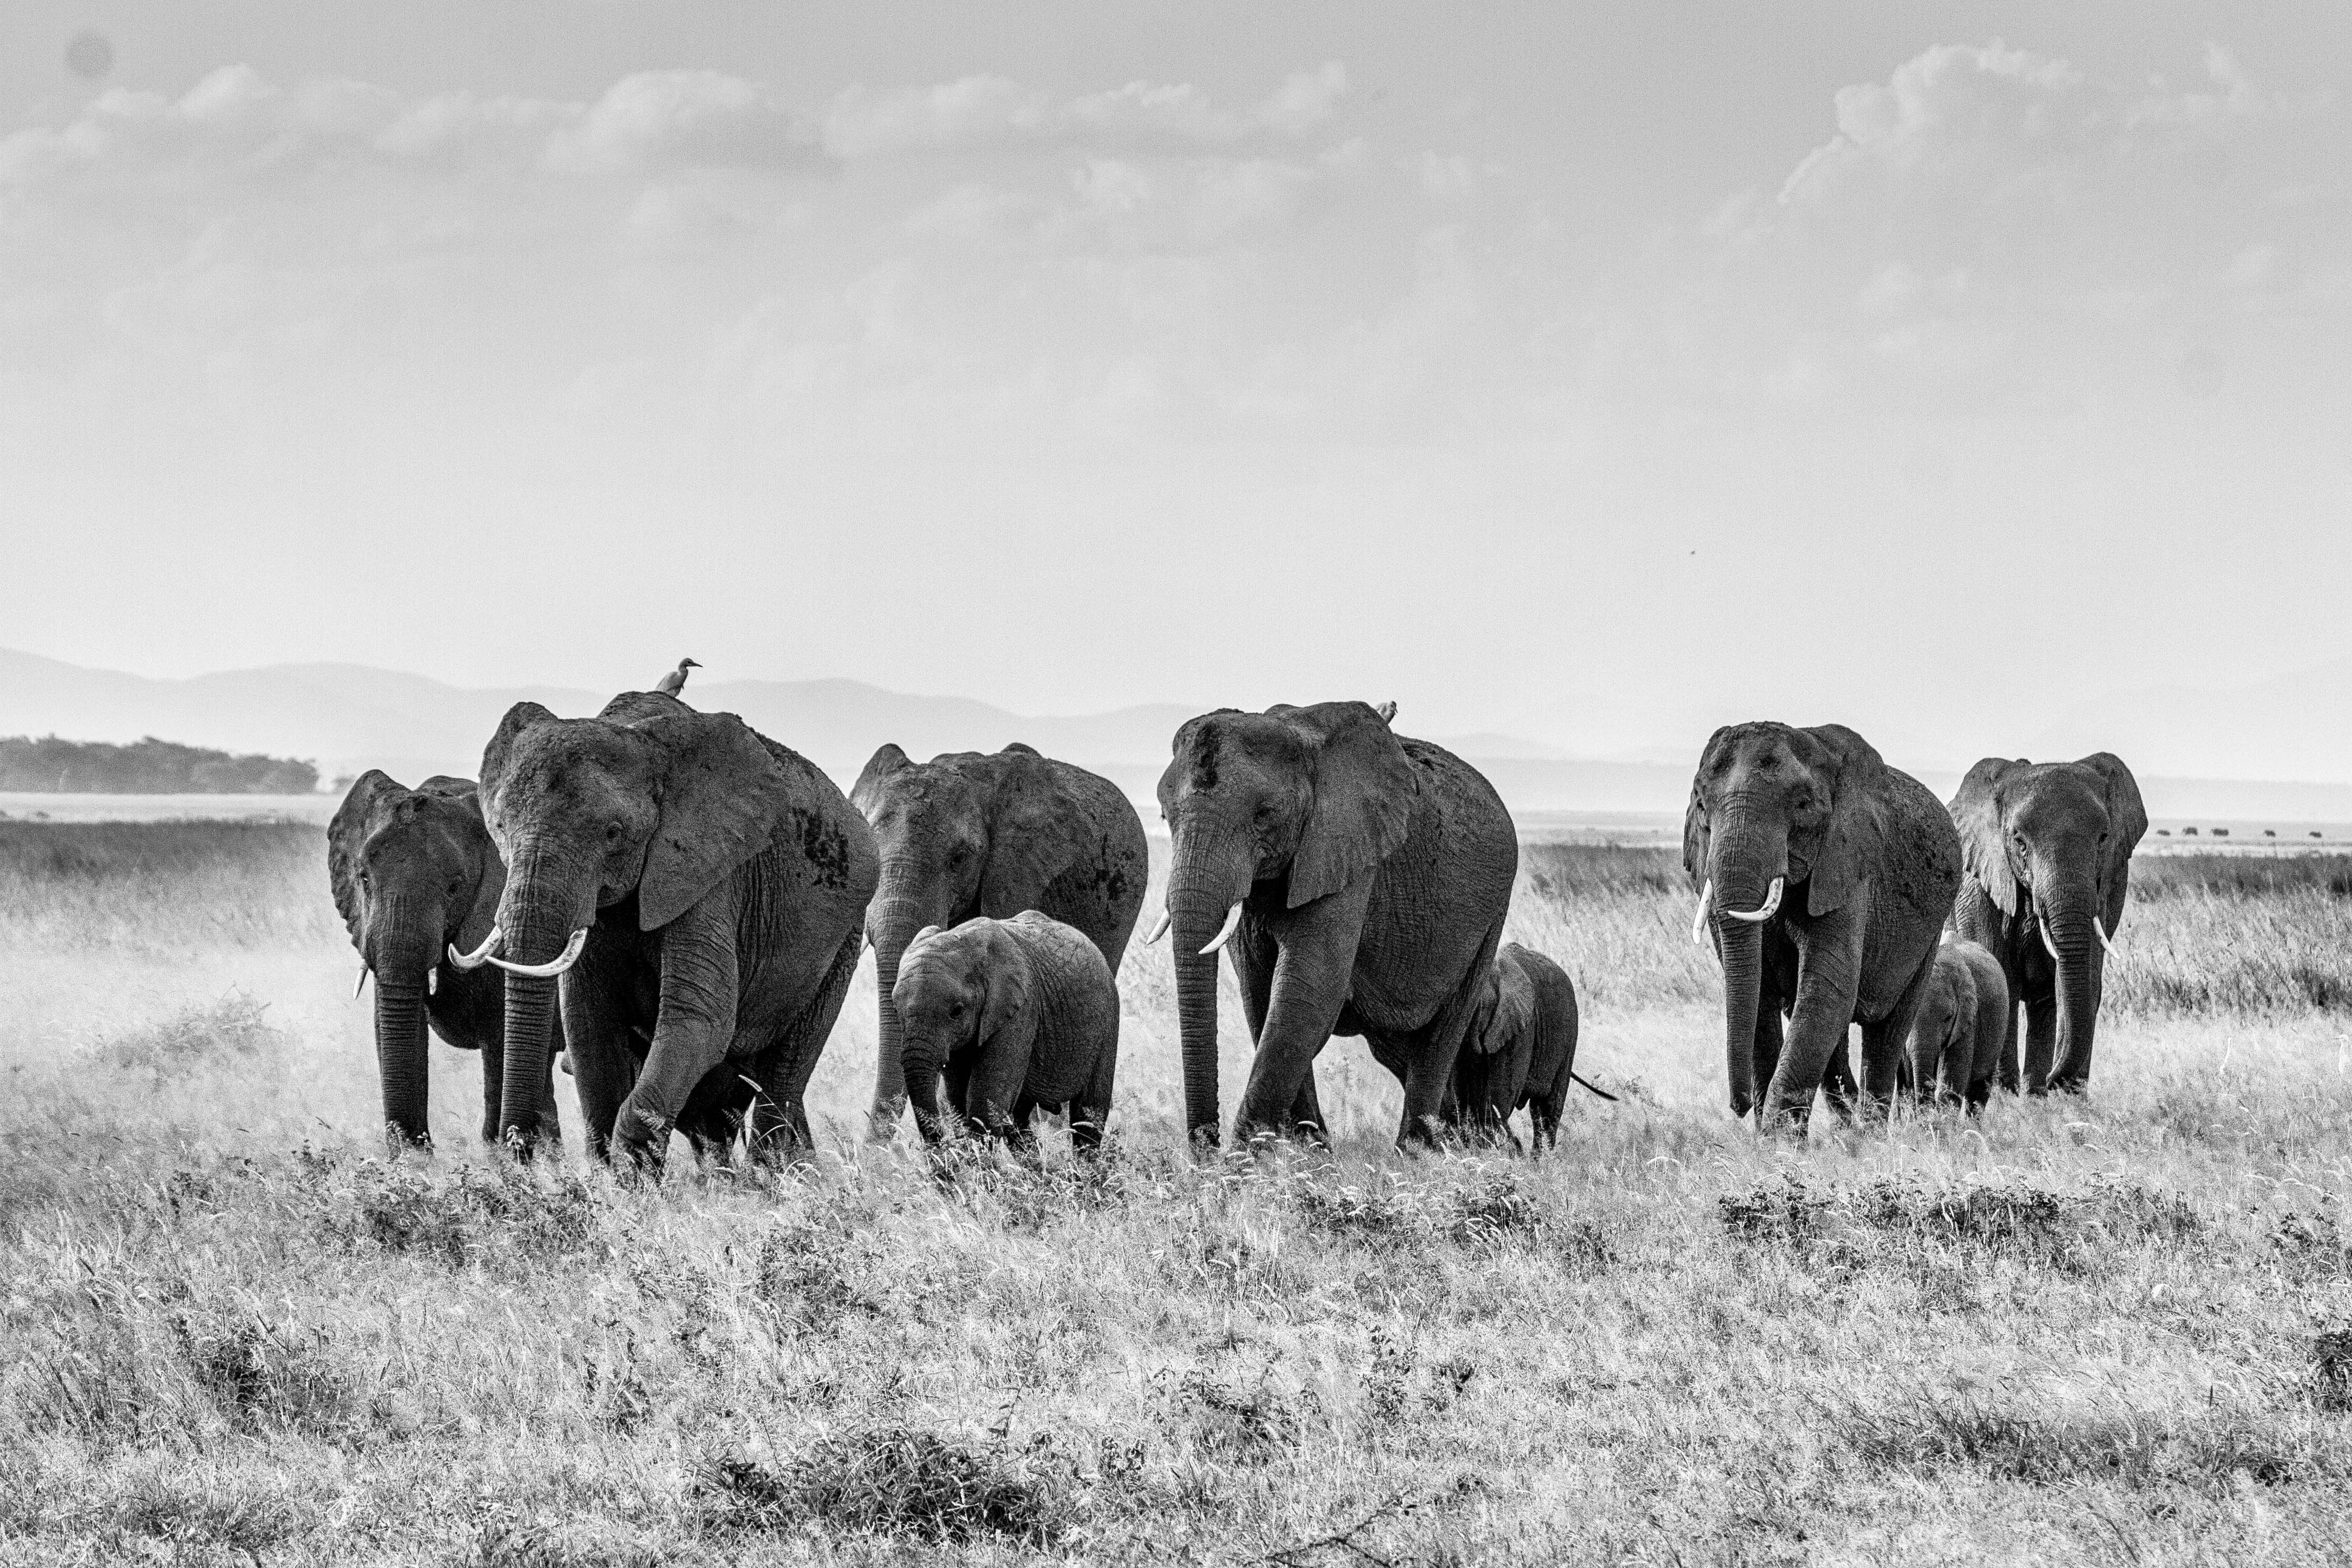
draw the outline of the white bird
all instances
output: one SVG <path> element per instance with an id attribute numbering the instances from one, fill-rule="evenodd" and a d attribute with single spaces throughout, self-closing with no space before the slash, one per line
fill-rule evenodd
<path id="1" fill-rule="evenodd" d="M 688 678 L 688 670 L 700 667 L 695 659 L 688 658 L 682 659 L 675 669 L 665 674 L 657 683 L 656 689 L 660 693 L 676 697 L 681 692 Z"/>

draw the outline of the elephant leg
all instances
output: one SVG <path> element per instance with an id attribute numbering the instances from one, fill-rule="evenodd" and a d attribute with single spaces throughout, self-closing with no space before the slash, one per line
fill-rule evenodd
<path id="1" fill-rule="evenodd" d="M 1851 1121 L 1855 1115 L 1862 1092 L 1852 1065 L 1851 1031 L 1849 1027 L 1841 1029 L 1823 1069 L 1820 1088 L 1831 1109 L 1843 1119 Z"/>
<path id="2" fill-rule="evenodd" d="M 1311 1063 L 1293 1101 L 1290 1115 L 1290 1126 L 1294 1132 L 1318 1145 L 1328 1145 L 1328 1131 L 1319 1106 L 1319 1099 Z"/>
<path id="3" fill-rule="evenodd" d="M 2022 965 L 2010 958 L 2003 945 L 1991 944 L 2006 981 L 2010 1004 L 2004 1017 L 2003 1037 L 1994 1075 L 1995 1086 L 2012 1094 L 2021 1092 L 2020 1009 L 2025 996 Z"/>
<path id="4" fill-rule="evenodd" d="M 619 1110 L 634 1086 L 641 1063 L 628 1022 L 627 997 L 630 987 L 626 959 L 609 959 L 599 965 L 592 949 L 560 983 L 562 1032 L 573 1069 L 572 1076 L 591 1156 L 602 1160 L 609 1157 L 611 1137 Z"/>
<path id="5" fill-rule="evenodd" d="M 2026 1021 L 2023 1076 L 2025 1093 L 2038 1097 L 2046 1093 L 2057 1033 L 2057 1003 L 2054 992 L 2028 995 L 2025 1004 Z"/>
<path id="6" fill-rule="evenodd" d="M 969 1128 L 974 1125 L 971 1120 L 970 1088 L 974 1070 L 976 1053 L 965 1052 L 950 1056 L 940 1076 L 948 1105 L 959 1126 Z"/>
<path id="7" fill-rule="evenodd" d="M 853 929 L 844 939 L 817 990 L 766 1054 L 771 1063 L 761 1079 L 762 1091 L 752 1101 L 751 1152 L 761 1160 L 796 1159 L 814 1152 L 814 1140 L 804 1107 L 805 1089 L 821 1053 L 836 1023 L 859 960 L 863 941 L 863 932 Z"/>
<path id="8" fill-rule="evenodd" d="M 1801 1135 L 1808 1129 L 1816 1092 L 1829 1085 L 1833 1105 L 1842 1093 L 1850 1100 L 1853 1088 L 1850 1063 L 1846 1062 L 1848 1031 L 1853 1016 L 1856 984 L 1854 970 L 1845 952 L 1835 951 L 1810 954 L 1800 969 L 1795 1002 L 1787 1025 L 1785 1047 L 1769 1088 L 1765 1125 L 1780 1124 Z M 1822 933 L 1847 939 L 1840 946 L 1859 947 L 1851 931 Z M 1842 1076 L 1834 1086 L 1830 1086 L 1829 1075 L 1834 1071 Z"/>
<path id="9" fill-rule="evenodd" d="M 1756 1024 L 1753 1062 L 1754 1082 L 1769 1086 L 1777 1070 L 1783 1048 L 1783 1016 L 1778 996 L 1770 992 L 1769 985 L 1761 985 L 1759 991 Z M 1760 1125 L 1764 1106 L 1759 1099 L 1757 1115 Z"/>
<path id="10" fill-rule="evenodd" d="M 1327 918 L 1298 921 L 1277 945 L 1265 1015 L 1237 1121 L 1237 1137 L 1286 1132 L 1301 1102 L 1302 1089 L 1311 1084 L 1313 1061 L 1333 1032 L 1349 984 L 1360 920 L 1341 921 Z"/>
<path id="11" fill-rule="evenodd" d="M 484 1113 L 481 1127 L 483 1144 L 488 1148 L 494 1148 L 499 1145 L 499 1116 L 502 1100 L 504 1056 L 502 1039 L 485 1042 L 479 1050 L 483 1075 L 483 1097 Z M 546 1103 L 552 1107 L 551 1092 Z"/>
<path id="12" fill-rule="evenodd" d="M 698 1084 L 677 1116 L 677 1131 L 686 1137 L 700 1165 L 727 1166 L 754 1097 L 745 1077 L 756 1077 L 757 1063 L 744 1064 L 754 1072 L 738 1075 L 730 1062 Z"/>
<path id="13" fill-rule="evenodd" d="M 1070 1106 L 1070 1132 L 1075 1152 L 1090 1154 L 1098 1150 L 1104 1139 L 1113 1095 L 1116 1067 L 1116 1051 L 1102 1051 L 1086 1090 Z"/>
<path id="14" fill-rule="evenodd" d="M 1932 981 L 1937 953 L 1932 947 L 1889 1012 L 1878 1021 L 1862 1023 L 1864 1087 L 1875 1113 L 1883 1115 L 1895 1097 L 1906 1047 Z M 1916 1085 L 1916 1093 L 1929 1101 L 1937 1098 L 1937 1079 L 1931 1078 Z"/>
<path id="15" fill-rule="evenodd" d="M 1453 1079 L 1455 1064 L 1479 994 L 1500 944 L 1502 923 L 1499 919 L 1487 933 L 1469 968 L 1431 1023 L 1422 1030 L 1407 1056 L 1403 1104 L 1398 1138 L 1399 1147 L 1438 1147 L 1443 1138 L 1443 1125 L 1439 1113 Z"/>

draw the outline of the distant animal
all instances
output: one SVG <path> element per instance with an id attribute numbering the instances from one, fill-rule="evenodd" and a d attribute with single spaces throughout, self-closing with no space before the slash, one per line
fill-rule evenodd
<path id="1" fill-rule="evenodd" d="M 1332 1034 L 1360 1035 L 1404 1088 L 1400 1142 L 1436 1144 L 1456 1053 L 1497 947 L 1518 858 L 1513 820 L 1484 775 L 1438 745 L 1397 735 L 1371 705 L 1351 701 L 1202 714 L 1180 727 L 1157 793 L 1173 840 L 1165 912 L 1153 937 L 1172 927 L 1188 1129 L 1195 1142 L 1214 1142 L 1219 1131 L 1216 955 L 1231 955 L 1255 1053 L 1234 1130 L 1240 1138 L 1266 1132 L 1323 1134 L 1312 1064 Z"/>
<path id="2" fill-rule="evenodd" d="M 928 1141 L 938 1142 L 949 1130 L 939 1090 L 944 1079 L 948 1107 L 971 1131 L 1025 1146 L 1034 1142 L 1028 1124 L 1036 1108 L 1067 1109 L 1074 1146 L 1084 1152 L 1099 1147 L 1111 1107 L 1119 1033 L 1119 1000 L 1112 971 L 1098 946 L 1084 932 L 1034 910 L 1005 920 L 977 918 L 948 930 L 927 925 L 906 948 L 892 993 L 904 1031 L 904 1059 L 919 1128 Z"/>
<path id="3" fill-rule="evenodd" d="M 1449 1105 L 1450 1120 L 1474 1136 L 1507 1136 L 1517 1145 L 1507 1123 L 1517 1109 L 1530 1109 L 1534 1145 L 1538 1150 L 1556 1144 L 1558 1128 L 1572 1081 L 1606 1099 L 1615 1099 L 1573 1072 L 1579 1033 L 1579 1010 L 1572 981 L 1552 960 L 1517 942 L 1507 942 L 1499 949 L 1475 1004 L 1455 1063 Z"/>
<path id="4" fill-rule="evenodd" d="M 871 1121 L 876 1137 L 891 1135 L 914 1089 L 902 1057 L 903 1027 L 893 993 L 907 944 L 926 926 L 951 928 L 979 917 L 1004 919 L 1032 909 L 1076 928 L 1092 941 L 1116 975 L 1143 902 L 1149 873 L 1147 840 L 1140 820 L 1125 793 L 1108 780 L 1015 742 L 994 753 L 950 752 L 917 764 L 895 743 L 877 750 L 849 796 L 872 829 L 879 858 L 879 882 L 865 921 L 877 959 L 878 1046 Z"/>
<path id="5" fill-rule="evenodd" d="M 1897 1089 L 1901 1050 L 1919 1006 L 1959 879 L 1959 844 L 1949 816 L 1925 785 L 1892 766 L 1851 728 L 1758 722 L 1722 727 L 1708 740 L 1696 772 L 1685 823 L 1684 864 L 1699 899 L 1692 936 L 1713 942 L 1722 966 L 1729 1104 L 1737 1117 L 1755 1112 L 1761 1126 L 1805 1130 L 1817 1089 L 1825 1089 L 1837 1110 L 1853 1109 L 1856 1089 L 1846 1045 L 1850 1025 L 1863 1025 L 1864 1089 L 1874 1104 L 1886 1105 Z"/>
<path id="6" fill-rule="evenodd" d="M 355 779 L 328 827 L 328 870 L 333 900 L 361 959 L 360 988 L 374 979 L 374 1032 L 387 1135 L 410 1146 L 431 1147 L 427 1113 L 429 1059 L 426 1028 L 457 1049 L 480 1052 L 483 1072 L 483 1140 L 494 1144 L 499 1136 L 503 1066 L 503 978 L 497 970 L 470 973 L 442 962 L 446 947 L 475 948 L 490 929 L 506 881 L 505 867 L 482 816 L 475 781 L 446 776 L 430 777 L 412 791 L 376 769 Z M 551 1140 L 558 1135 L 556 1105 L 543 1073 L 537 1133 Z"/>
<path id="7" fill-rule="evenodd" d="M 857 966 L 864 914 L 877 876 L 871 832 L 837 787 L 814 764 L 727 713 L 702 713 L 660 693 L 621 693 L 594 719 L 561 719 L 534 702 L 510 708 L 485 751 L 481 788 L 485 819 L 510 869 L 496 923 L 475 951 L 451 952 L 460 966 L 494 963 L 506 972 L 506 1090 L 501 1135 L 529 1146 L 560 976 L 565 1029 L 591 1152 L 658 1171 L 673 1130 L 684 1131 L 704 1157 L 723 1155 L 742 1129 L 756 1159 L 794 1154 L 811 1147 L 803 1091 Z"/>
<path id="8" fill-rule="evenodd" d="M 2120 929 L 2127 898 L 2131 856 L 2149 825 L 2134 775 L 2119 757 L 2103 752 L 2073 762 L 2035 764 L 2021 759 L 1983 758 L 1969 771 L 1949 806 L 1964 847 L 1966 879 L 1954 914 L 1958 933 L 1986 947 L 2001 963 L 2012 1003 L 2022 1003 L 2026 1013 L 2024 1055 L 2021 1071 L 2016 1019 L 2010 1019 L 1997 1079 L 2001 1088 L 2035 1094 L 2087 1088 L 2106 956 Z"/>
<path id="9" fill-rule="evenodd" d="M 1928 1101 L 1961 1101 L 1973 1110 L 1988 1100 L 2005 1040 L 2011 1009 L 2006 978 L 1997 959 L 1979 943 L 1962 939 L 1946 942 L 1937 952 L 1928 985 L 1906 1043 L 1907 1086 L 1915 1098 Z"/>
<path id="10" fill-rule="evenodd" d="M 675 697 L 680 694 L 687 681 L 688 670 L 700 668 L 697 660 L 688 658 L 682 659 L 674 669 L 665 674 L 657 683 L 656 690 L 661 694 Z"/>

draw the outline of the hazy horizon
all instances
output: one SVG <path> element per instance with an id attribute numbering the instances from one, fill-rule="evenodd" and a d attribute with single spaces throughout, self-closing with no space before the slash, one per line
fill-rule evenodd
<path id="1" fill-rule="evenodd" d="M 1503 732 L 1592 757 L 1670 746 L 1756 714 L 1853 723 L 1894 755 L 2014 753 L 2095 700 L 2176 685 L 2230 689 L 2346 658 L 2335 600 L 2352 561 L 2352 395 L 2339 371 L 2352 333 L 2352 132 L 2337 81 L 2352 14 L 2143 5 L 1889 5 L 1473 15 L 1089 5 L 808 10 L 576 0 L 551 28 L 543 5 L 430 0 L 393 14 L 291 0 L 26 0 L 0 87 L 0 456 L 9 476 L 10 647 L 153 678 L 321 660 L 414 671 L 464 687 L 639 685 L 688 652 L 732 679 L 847 679 L 1047 715 L 1360 696 L 1400 700 L 1417 733 Z"/>

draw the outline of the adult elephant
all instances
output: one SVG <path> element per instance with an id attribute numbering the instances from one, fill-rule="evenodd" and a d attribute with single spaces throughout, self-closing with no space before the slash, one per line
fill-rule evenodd
<path id="1" fill-rule="evenodd" d="M 482 816 L 475 781 L 445 776 L 429 777 L 413 791 L 375 769 L 355 780 L 328 827 L 328 868 L 332 897 L 362 962 L 361 986 L 374 979 L 374 1028 L 385 1127 L 390 1137 L 414 1146 L 430 1148 L 427 1108 L 429 1068 L 426 1026 L 457 1049 L 480 1052 L 483 1068 L 483 1139 L 493 1143 L 499 1138 L 502 1089 L 503 978 L 495 971 L 469 973 L 441 964 L 445 948 L 472 949 L 490 929 L 505 884 L 505 869 Z M 539 1099 L 541 1135 L 552 1139 L 558 1133 L 553 1096 L 544 1082 Z"/>
<path id="2" fill-rule="evenodd" d="M 1804 728 L 1759 721 L 1718 729 L 1702 752 L 1685 825 L 1685 866 L 1700 897 L 1694 938 L 1712 936 L 1723 970 L 1729 1103 L 1736 1116 L 1757 1112 L 1760 1125 L 1806 1127 L 1816 1090 L 1826 1084 L 1833 1103 L 1849 1110 L 1854 1089 L 1846 1050 L 1849 1025 L 1864 1026 L 1864 1089 L 1880 1106 L 1894 1096 L 1903 1047 L 1932 971 L 1940 935 L 1959 882 L 1959 844 L 1949 816 L 1932 794 L 1843 725 Z"/>
<path id="3" fill-rule="evenodd" d="M 484 752 L 484 815 L 509 870 L 495 928 L 460 963 L 494 963 L 506 972 L 504 1136 L 529 1142 L 558 984 L 591 1152 L 658 1170 L 674 1128 L 707 1154 L 724 1149 L 748 1117 L 754 1154 L 782 1154 L 811 1142 L 802 1096 L 858 961 L 863 915 L 877 877 L 872 834 L 839 790 L 817 767 L 727 713 L 702 713 L 663 693 L 620 694 L 594 719 L 565 720 L 530 701 L 510 708 Z"/>
<path id="4" fill-rule="evenodd" d="M 896 744 L 882 745 L 866 765 L 849 796 L 873 830 L 880 860 L 879 887 L 866 912 L 866 932 L 876 952 L 879 1038 L 872 1125 L 877 1137 L 893 1132 L 911 1094 L 923 1098 L 902 1062 L 904 1025 L 892 994 L 905 949 L 925 926 L 950 928 L 977 918 L 1008 919 L 1032 909 L 1076 929 L 1094 943 L 1116 975 L 1141 906 L 1148 878 L 1148 851 L 1142 825 L 1124 792 L 1106 779 L 1015 742 L 992 754 L 950 753 L 918 765 Z"/>
<path id="5" fill-rule="evenodd" d="M 1405 1087 L 1400 1142 L 1434 1142 L 1456 1053 L 1498 942 L 1518 858 L 1514 824 L 1486 778 L 1441 747 L 1392 733 L 1384 712 L 1352 700 L 1248 712 L 1225 709 L 1191 720 L 1178 731 L 1158 795 L 1174 840 L 1163 930 L 1172 923 L 1188 1129 L 1194 1141 L 1214 1142 L 1219 1130 L 1216 952 L 1231 954 L 1256 1052 L 1235 1125 L 1237 1136 L 1323 1126 L 1311 1068 L 1330 1035 L 1360 1035 Z"/>
<path id="6" fill-rule="evenodd" d="M 1998 1074 L 1999 1086 L 2015 1092 L 2021 1084 L 2016 1003 L 2023 1002 L 2027 1025 L 2021 1082 L 2027 1092 L 2080 1091 L 2088 1086 L 2105 956 L 2126 910 L 2131 858 L 2148 824 L 2135 777 L 2119 757 L 2102 752 L 2073 762 L 2035 764 L 2024 760 L 1983 758 L 1969 771 L 1949 807 L 1963 846 L 1966 879 L 1954 914 L 1959 934 L 1986 947 L 2002 965 L 2012 999 Z"/>

